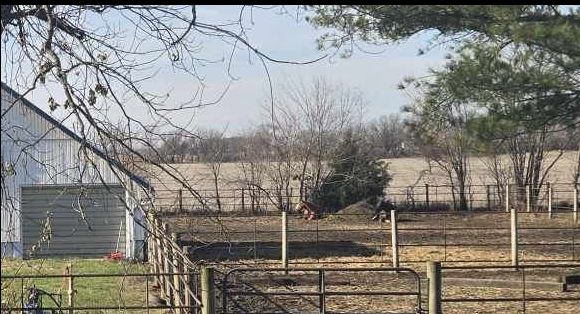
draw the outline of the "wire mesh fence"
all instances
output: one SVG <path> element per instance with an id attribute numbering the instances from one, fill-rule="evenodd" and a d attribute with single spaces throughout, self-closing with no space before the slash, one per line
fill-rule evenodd
<path id="1" fill-rule="evenodd" d="M 295 268 L 291 269 L 281 268 L 239 268 L 228 271 L 221 276 L 218 282 L 218 313 L 365 313 L 424 313 L 422 293 L 419 274 L 408 268 L 383 268 Z"/>
<path id="2" fill-rule="evenodd" d="M 501 211 L 468 212 L 397 212 L 396 247 L 399 261 L 403 264 L 422 263 L 429 260 L 440 260 L 446 263 L 487 263 L 504 264 L 513 262 L 511 214 Z M 382 222 L 371 220 L 372 214 L 339 213 L 326 215 L 319 219 L 309 221 L 298 215 L 287 215 L 288 262 L 295 265 L 325 263 L 391 263 L 395 254 L 393 246 L 393 226 L 391 221 Z M 174 232 L 178 233 L 179 242 L 189 246 L 192 259 L 219 262 L 279 263 L 282 253 L 282 218 L 280 214 L 221 216 L 215 215 L 164 217 Z M 574 222 L 573 213 L 568 211 L 555 211 L 550 218 L 547 213 L 519 211 L 517 225 L 517 256 L 519 262 L 555 262 L 580 260 L 580 225 Z"/>
<path id="3" fill-rule="evenodd" d="M 461 197 L 465 198 L 468 210 L 501 210 L 506 208 L 506 199 L 509 206 L 513 206 L 530 211 L 546 211 L 550 208 L 558 210 L 573 210 L 575 202 L 577 207 L 579 185 L 559 183 L 555 184 L 546 183 L 540 186 L 518 186 L 514 184 L 504 185 L 471 185 L 467 186 L 464 193 L 460 193 L 458 188 L 453 185 L 423 185 L 400 187 L 387 187 L 384 194 L 401 210 L 427 211 L 458 210 Z M 157 190 L 155 197 L 156 208 L 163 213 L 206 212 L 220 212 L 260 214 L 279 211 L 283 209 L 291 209 L 301 200 L 306 200 L 309 193 L 308 189 L 289 188 L 285 189 L 265 189 L 254 187 L 217 190 L 200 190 L 192 191 L 184 189 L 176 190 Z"/>
<path id="4" fill-rule="evenodd" d="M 580 298 L 580 289 L 568 287 L 564 278 L 579 277 L 580 263 L 565 263 L 557 265 L 529 265 L 516 267 L 508 266 L 442 266 L 442 309 L 444 313 L 469 313 L 473 312 L 506 313 L 571 313 L 577 311 Z"/>

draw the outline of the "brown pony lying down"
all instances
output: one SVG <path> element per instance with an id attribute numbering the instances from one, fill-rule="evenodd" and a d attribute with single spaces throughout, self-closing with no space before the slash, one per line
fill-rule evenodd
<path id="1" fill-rule="evenodd" d="M 302 212 L 305 220 L 312 220 L 320 218 L 321 215 L 324 210 L 319 206 L 307 201 L 301 201 L 296 205 L 295 210 L 297 212 Z"/>

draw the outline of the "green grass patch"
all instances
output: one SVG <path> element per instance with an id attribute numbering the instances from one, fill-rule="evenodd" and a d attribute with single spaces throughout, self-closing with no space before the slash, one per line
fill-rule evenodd
<path id="1" fill-rule="evenodd" d="M 60 294 L 62 298 L 62 306 L 68 306 L 68 278 L 40 278 L 12 279 L 4 277 L 11 275 L 63 275 L 66 266 L 70 263 L 74 274 L 116 274 L 145 273 L 149 270 L 147 265 L 125 261 L 117 261 L 98 259 L 42 259 L 28 260 L 2 259 L 1 269 L 2 301 L 3 305 L 14 307 L 20 306 L 22 298 L 26 299 L 28 293 L 25 288 L 34 286 L 47 292 Z M 115 306 L 121 309 L 125 306 L 136 305 L 145 305 L 146 299 L 147 279 L 143 276 L 137 277 L 118 276 L 114 277 L 100 277 L 74 278 L 75 300 L 75 306 Z M 55 306 L 54 302 L 44 296 L 42 306 L 49 307 Z M 152 278 L 150 278 L 149 287 L 151 289 Z"/>

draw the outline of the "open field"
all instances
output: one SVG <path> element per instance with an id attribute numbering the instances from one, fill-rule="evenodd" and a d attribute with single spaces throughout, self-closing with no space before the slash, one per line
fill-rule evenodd
<path id="1" fill-rule="evenodd" d="M 127 306 L 139 306 L 145 304 L 147 297 L 146 277 L 124 277 L 122 274 L 133 273 L 143 273 L 149 271 L 146 265 L 122 261 L 112 261 L 96 259 L 51 259 L 19 260 L 3 259 L 1 268 L 2 276 L 2 304 L 18 308 L 22 298 L 26 299 L 28 294 L 23 287 L 35 287 L 50 293 L 60 294 L 62 298 L 62 306 L 68 306 L 68 280 L 64 278 L 39 278 L 17 279 L 8 279 L 4 276 L 13 275 L 31 275 L 35 276 L 50 275 L 62 275 L 67 264 L 72 263 L 73 274 L 121 274 L 115 277 L 88 277 L 74 278 L 75 300 L 75 306 L 80 307 L 100 306 L 117 307 L 117 310 L 91 310 L 74 312 L 93 313 L 115 313 Z M 43 307 L 58 307 L 47 297 L 43 297 Z M 134 312 L 142 312 L 142 309 Z M 152 289 L 150 283 L 148 288 Z"/>
<path id="2" fill-rule="evenodd" d="M 393 179 L 390 183 L 391 186 L 400 187 L 413 185 L 418 179 L 421 186 L 426 183 L 434 185 L 444 185 L 449 184 L 448 178 L 444 171 L 432 162 L 430 167 L 425 158 L 418 157 L 404 158 L 383 159 L 388 163 Z M 169 167 L 175 169 L 173 174 L 185 180 L 192 188 L 200 190 L 213 190 L 213 184 L 211 172 L 208 164 L 198 163 L 188 164 L 168 164 Z M 572 171 L 576 166 L 577 151 L 566 151 L 555 164 L 547 178 L 547 182 L 558 183 L 569 183 L 573 181 L 573 175 Z M 238 187 L 243 183 L 243 176 L 240 163 L 222 163 L 221 170 L 220 188 L 227 189 Z M 494 184 L 485 165 L 484 160 L 474 156 L 469 162 L 471 169 L 471 184 L 478 185 Z M 151 176 L 153 186 L 159 190 L 178 190 L 182 185 L 165 173 L 152 169 Z M 558 155 L 556 151 L 547 152 L 546 165 Z M 421 172 L 430 172 L 431 172 L 422 176 Z M 502 158 L 509 162 L 506 155 Z"/>
<path id="3" fill-rule="evenodd" d="M 431 202 L 452 202 L 451 190 L 447 174 L 436 164 L 429 165 L 423 157 L 409 158 L 385 159 L 389 164 L 389 168 L 393 178 L 385 192 L 397 203 L 409 201 L 407 186 L 415 186 L 412 197 L 419 203 L 425 201 L 425 183 L 431 186 L 429 192 Z M 470 159 L 471 175 L 469 181 L 472 187 L 469 192 L 473 201 L 469 207 L 500 206 L 497 188 L 490 176 L 483 159 L 474 157 Z M 211 207 L 215 207 L 215 194 L 211 171 L 207 164 L 199 163 L 191 164 L 172 164 L 168 165 L 173 174 L 185 182 L 207 199 Z M 576 167 L 577 157 L 577 151 L 567 151 L 554 165 L 545 181 L 553 184 L 554 202 L 572 202 L 572 189 L 573 171 Z M 225 163 L 221 165 L 219 184 L 220 194 L 222 204 L 226 210 L 239 210 L 242 206 L 241 188 L 246 187 L 240 163 Z M 152 167 L 149 176 L 156 191 L 156 204 L 164 208 L 177 206 L 178 191 L 183 185 L 166 173 Z M 185 207 L 194 208 L 199 205 L 193 196 L 184 190 L 182 201 Z M 545 187 L 539 195 L 541 206 L 546 206 L 547 199 Z M 266 196 L 262 195 L 257 206 L 269 207 L 267 203 L 271 202 Z M 297 201 L 299 181 L 292 181 L 293 196 Z M 556 157 L 557 152 L 548 152 L 545 167 Z M 272 187 L 266 175 L 264 175 L 262 187 L 267 189 Z M 249 206 L 250 196 L 246 190 L 246 210 Z M 503 156 L 504 160 L 509 164 L 507 157 Z M 487 184 L 491 190 L 487 191 Z M 490 199 L 489 205 L 486 198 Z"/>

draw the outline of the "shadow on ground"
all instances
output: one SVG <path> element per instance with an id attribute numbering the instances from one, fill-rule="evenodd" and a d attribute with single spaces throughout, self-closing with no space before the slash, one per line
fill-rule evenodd
<path id="1" fill-rule="evenodd" d="M 191 241 L 181 241 L 182 245 L 190 246 L 189 254 L 196 260 L 229 261 L 234 261 L 252 259 L 278 259 L 281 255 L 281 249 L 280 242 L 268 241 L 256 241 L 216 242 L 209 245 Z M 362 257 L 373 256 L 381 253 L 380 250 L 358 243 L 350 241 L 340 241 L 308 242 L 289 242 L 290 259 L 309 258 L 342 257 Z"/>

